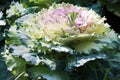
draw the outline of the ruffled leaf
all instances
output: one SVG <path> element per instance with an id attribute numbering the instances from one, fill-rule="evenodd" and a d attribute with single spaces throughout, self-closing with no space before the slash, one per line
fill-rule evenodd
<path id="1" fill-rule="evenodd" d="M 79 67 L 84 65 L 85 64 L 90 61 L 94 61 L 98 59 L 104 59 L 109 57 L 105 54 L 97 54 L 99 55 L 95 54 L 97 55 L 93 54 L 92 55 L 84 56 L 74 57 L 68 58 L 68 63 L 66 68 L 67 70 L 71 70 L 75 67 Z"/>

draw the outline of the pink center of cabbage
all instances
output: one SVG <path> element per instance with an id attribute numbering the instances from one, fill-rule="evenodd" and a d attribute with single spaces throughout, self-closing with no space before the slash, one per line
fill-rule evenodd
<path id="1" fill-rule="evenodd" d="M 82 10 L 75 8 L 77 7 L 75 7 L 71 9 L 65 8 L 59 8 L 54 10 L 49 13 L 45 13 L 43 17 L 43 22 L 48 23 L 48 22 L 55 23 L 62 23 L 60 24 L 64 23 L 68 23 L 69 25 L 68 15 L 69 17 L 71 12 L 75 12 L 79 14 L 78 15 L 74 22 L 74 26 L 78 27 L 78 28 L 91 25 L 91 23 L 92 25 L 94 21 L 88 19 L 89 15 L 87 12 L 88 11 L 80 11 Z"/>

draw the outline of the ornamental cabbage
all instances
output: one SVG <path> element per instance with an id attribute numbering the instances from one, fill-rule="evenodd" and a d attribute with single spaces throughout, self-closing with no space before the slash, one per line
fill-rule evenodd
<path id="1" fill-rule="evenodd" d="M 110 50 L 115 50 L 118 46 L 118 38 L 116 33 L 111 29 L 110 30 L 110 25 L 105 22 L 106 18 L 104 16 L 103 18 L 94 11 L 91 9 L 87 8 L 64 3 L 60 4 L 55 4 L 55 2 L 52 6 L 47 9 L 41 9 L 43 10 L 36 12 L 38 13 L 31 13 L 24 15 L 16 20 L 14 26 L 13 24 L 7 32 L 6 30 L 6 49 L 4 55 L 8 69 L 14 73 L 16 75 L 25 73 L 25 75 L 29 74 L 30 73 L 35 80 L 37 79 L 35 78 L 41 76 L 49 80 L 56 80 L 56 75 L 58 80 L 70 80 L 68 72 L 63 72 L 63 70 L 70 71 L 74 70 L 74 67 L 79 67 L 84 66 L 87 62 L 96 60 L 101 59 L 105 59 L 109 58 L 109 54 L 114 52 L 110 52 Z M 25 65 L 30 65 L 34 66 L 26 70 L 27 66 Z M 19 67 L 23 65 L 23 68 Z M 59 74 L 63 74 L 64 75 L 59 75 Z M 52 75 L 52 78 L 49 77 Z M 65 77 L 66 75 L 66 78 L 62 78 Z"/>
<path id="2" fill-rule="evenodd" d="M 10 31 L 12 31 L 18 34 L 21 39 L 24 35 L 30 39 L 31 41 L 35 41 L 39 39 L 43 40 L 45 42 L 51 41 L 53 46 L 62 46 L 67 47 L 76 51 L 80 54 L 82 53 L 86 53 L 89 54 L 91 50 L 94 50 L 99 51 L 102 49 L 106 48 L 110 48 L 112 47 L 107 45 L 111 45 L 113 41 L 117 41 L 117 36 L 114 31 L 110 29 L 110 25 L 104 22 L 106 20 L 105 17 L 101 18 L 97 13 L 90 9 L 82 7 L 75 6 L 71 4 L 66 4 L 64 3 L 60 4 L 54 4 L 48 9 L 43 9 L 39 12 L 34 14 L 29 14 L 22 17 L 17 20 L 16 21 L 16 28 L 15 26 L 10 28 Z M 26 41 L 27 43 L 29 42 L 27 41 Z M 42 41 L 39 42 L 42 43 Z M 31 44 L 27 45 L 28 46 Z"/>

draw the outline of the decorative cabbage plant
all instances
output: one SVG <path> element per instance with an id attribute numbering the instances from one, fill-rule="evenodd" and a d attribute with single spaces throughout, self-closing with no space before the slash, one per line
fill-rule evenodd
<path id="1" fill-rule="evenodd" d="M 119 40 L 117 35 L 111 28 L 110 30 L 110 25 L 104 22 L 106 19 L 104 16 L 103 18 L 91 9 L 85 8 L 86 7 L 75 6 L 71 4 L 61 3 L 63 4 L 55 4 L 55 3 L 48 9 L 43 9 L 37 13 L 29 13 L 29 9 L 28 11 L 26 15 L 25 14 L 21 17 L 16 20 L 15 19 L 15 24 L 12 25 L 9 30 L 6 31 L 6 48 L 4 53 L 3 54 L 4 58 L 5 58 L 8 69 L 9 70 L 15 75 L 15 80 L 103 80 L 112 79 L 116 78 L 116 80 L 120 77 L 119 72 L 115 74 L 114 75 L 114 70 L 117 66 L 118 71 L 120 68 L 119 64 L 120 61 L 119 55 L 120 57 L 119 51 L 120 47 L 119 46 Z M 115 63 L 113 62 L 118 63 L 118 64 L 113 64 Z M 27 10 L 24 9 L 24 11 L 27 11 Z M 9 9 L 8 12 L 9 14 Z"/>

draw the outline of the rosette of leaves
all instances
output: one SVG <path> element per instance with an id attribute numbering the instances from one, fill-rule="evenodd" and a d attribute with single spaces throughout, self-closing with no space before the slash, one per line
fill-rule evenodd
<path id="1" fill-rule="evenodd" d="M 12 71 L 15 76 L 15 79 L 22 79 L 43 80 L 47 79 L 48 80 L 99 80 L 103 79 L 105 80 L 108 78 L 112 78 L 108 76 L 108 74 L 114 78 L 114 73 L 111 72 L 108 68 L 112 68 L 117 66 L 118 70 L 120 68 L 119 65 L 115 64 L 114 66 L 112 65 L 114 61 L 119 64 L 119 59 L 118 61 L 114 60 L 113 56 L 116 57 L 114 58 L 119 57 L 119 43 L 117 35 L 114 31 L 110 29 L 110 25 L 104 22 L 105 18 L 101 18 L 97 13 L 92 10 L 82 7 L 75 6 L 71 4 L 61 3 L 63 4 L 55 4 L 55 3 L 48 9 L 43 9 L 40 11 L 36 13 L 29 13 L 15 20 L 15 24 L 11 26 L 9 30 L 7 31 L 6 32 L 6 47 L 5 51 L 3 55 L 6 60 L 6 64 L 7 64 L 9 70 Z M 94 72 L 93 76 L 97 76 L 96 77 L 92 77 L 88 75 Z M 105 63 L 109 63 L 106 67 Z M 97 66 L 101 69 L 96 69 L 98 68 L 95 66 Z M 99 77 L 99 73 L 100 71 L 101 75 Z M 119 77 L 119 75 L 116 76 Z M 116 54 L 115 56 L 113 55 Z M 86 70 L 81 70 L 84 69 Z M 88 70 L 87 72 L 85 71 Z"/>

